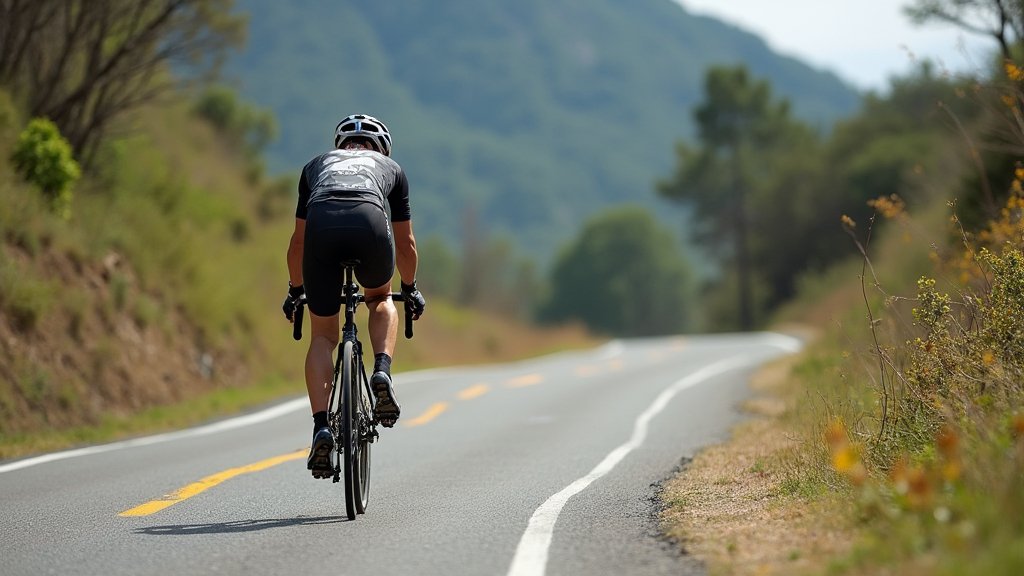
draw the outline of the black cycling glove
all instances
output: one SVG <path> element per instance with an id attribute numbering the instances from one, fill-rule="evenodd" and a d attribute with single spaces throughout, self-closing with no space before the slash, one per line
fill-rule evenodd
<path id="1" fill-rule="evenodd" d="M 426 300 L 417 288 L 415 281 L 411 284 L 400 283 L 402 293 L 404 298 L 404 302 L 407 313 L 412 313 L 414 320 L 418 320 L 423 313 L 426 305 Z"/>
<path id="2" fill-rule="evenodd" d="M 289 290 L 282 307 L 285 316 L 289 321 L 293 321 L 296 308 L 300 302 L 305 300 L 304 285 L 295 286 L 293 287 L 289 282 Z"/>

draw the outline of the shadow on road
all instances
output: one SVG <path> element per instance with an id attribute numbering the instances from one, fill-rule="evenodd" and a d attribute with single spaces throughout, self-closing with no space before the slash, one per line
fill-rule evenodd
<path id="1" fill-rule="evenodd" d="M 304 517 L 281 519 L 242 520 L 227 522 L 195 524 L 181 524 L 143 527 L 133 530 L 137 534 L 162 535 L 193 535 L 252 532 L 278 528 L 307 525 L 334 524 L 332 523 L 349 522 L 345 516 L 330 516 L 328 517 Z"/>

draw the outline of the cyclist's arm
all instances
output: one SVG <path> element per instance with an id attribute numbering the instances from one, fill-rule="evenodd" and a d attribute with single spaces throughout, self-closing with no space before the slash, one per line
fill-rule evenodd
<path id="1" fill-rule="evenodd" d="M 304 232 L 306 221 L 303 219 L 296 218 L 295 223 L 295 227 L 289 243 L 287 254 L 287 265 L 290 283 L 293 287 L 303 285 L 302 266 L 304 247 Z"/>
<path id="2" fill-rule="evenodd" d="M 410 284 L 416 280 L 416 276 L 418 261 L 415 238 L 412 231 L 411 212 L 409 197 L 409 185 L 404 170 L 398 167 L 394 184 L 387 196 L 390 210 L 395 240 L 396 263 L 402 282 Z"/>
<path id="3" fill-rule="evenodd" d="M 307 205 L 310 194 L 310 189 L 307 181 L 305 167 L 301 173 L 298 189 L 298 198 L 295 215 L 295 227 L 289 243 L 287 254 L 287 265 L 290 282 L 292 286 L 299 286 L 303 284 L 302 265 L 304 246 L 304 238 L 305 222 L 307 214 Z"/>
<path id="4" fill-rule="evenodd" d="M 393 228 L 395 240 L 396 262 L 402 283 L 410 284 L 415 281 L 418 263 L 418 256 L 415 238 L 413 233 L 411 220 L 393 222 Z"/>

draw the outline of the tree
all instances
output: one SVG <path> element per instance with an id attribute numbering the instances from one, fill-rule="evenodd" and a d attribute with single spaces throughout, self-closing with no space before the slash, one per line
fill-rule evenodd
<path id="1" fill-rule="evenodd" d="M 556 322 L 574 319 L 582 321 L 592 329 L 608 333 L 631 336 L 677 333 L 687 327 L 691 274 L 677 247 L 677 242 L 646 209 L 638 207 L 625 207 L 601 213 L 587 222 L 578 237 L 563 250 L 554 265 L 551 274 L 551 294 L 540 314 L 542 320 Z"/>
<path id="2" fill-rule="evenodd" d="M 1003 60 L 1011 60 L 1013 55 L 1013 47 L 1024 38 L 1024 1 L 1020 0 L 918 0 L 913 4 L 904 8 L 904 12 L 915 22 L 920 24 L 933 21 L 946 22 L 969 32 L 993 37 L 999 46 Z"/>
<path id="3" fill-rule="evenodd" d="M 697 149 L 682 143 L 677 146 L 678 159 L 676 172 L 669 180 L 659 183 L 658 188 L 662 196 L 693 206 L 698 227 L 695 231 L 697 239 L 716 252 L 729 245 L 738 277 L 738 300 L 741 329 L 749 330 L 754 326 L 751 263 L 749 242 L 750 222 L 748 211 L 748 198 L 751 187 L 757 184 L 756 168 L 763 151 L 774 146 L 795 122 L 790 119 L 789 102 L 773 100 L 770 85 L 765 81 L 754 81 L 744 66 L 710 68 L 705 77 L 705 99 L 694 111 L 700 145 Z"/>
<path id="4" fill-rule="evenodd" d="M 80 158 L 88 162 L 96 151 L 96 146 L 115 118 L 153 99 L 172 86 L 167 64 L 187 64 L 196 66 L 199 73 L 215 70 L 227 48 L 242 41 L 245 20 L 230 12 L 234 0 L 108 0 L 101 2 L 82 0 L 0 0 L 0 85 L 8 87 L 29 106 L 29 116 L 48 118 L 57 124 Z"/>

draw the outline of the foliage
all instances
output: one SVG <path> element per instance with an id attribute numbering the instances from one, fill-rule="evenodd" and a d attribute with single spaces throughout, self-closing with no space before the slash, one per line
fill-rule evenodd
<path id="1" fill-rule="evenodd" d="M 551 295 L 540 314 L 542 319 L 553 322 L 577 319 L 596 330 L 617 335 L 633 336 L 676 333 L 685 329 L 691 312 L 689 302 L 691 274 L 680 254 L 673 236 L 662 228 L 648 211 L 639 207 L 625 207 L 608 211 L 589 220 L 577 238 L 564 248 L 553 267 Z"/>
<path id="2" fill-rule="evenodd" d="M 12 162 L 15 169 L 25 180 L 39 188 L 47 199 L 52 210 L 64 219 L 71 218 L 72 188 L 81 175 L 80 168 L 72 156 L 71 148 L 54 123 L 44 118 L 36 118 L 31 121 L 19 137 L 12 155 Z"/>
<path id="3" fill-rule="evenodd" d="M 739 328 L 750 330 L 754 323 L 753 278 L 756 266 L 752 260 L 753 222 L 757 217 L 752 210 L 752 198 L 761 189 L 777 186 L 766 191 L 775 199 L 789 192 L 791 181 L 785 175 L 765 178 L 759 167 L 772 165 L 771 160 L 782 160 L 787 157 L 808 158 L 807 152 L 815 149 L 816 140 L 808 128 L 790 117 L 790 106 L 787 100 L 776 100 L 768 82 L 753 80 L 745 66 L 710 68 L 706 74 L 704 100 L 693 112 L 698 129 L 699 145 L 695 148 L 682 143 L 677 146 L 678 161 L 675 173 L 669 180 L 659 183 L 659 191 L 662 195 L 692 207 L 699 224 L 695 233 L 712 251 L 725 254 L 725 259 L 735 265 L 738 289 Z M 785 168 L 779 165 L 778 172 L 782 174 Z M 766 208 L 777 202 L 767 202 Z"/>
<path id="4" fill-rule="evenodd" d="M 728 107 L 749 103 L 749 112 L 762 110 L 764 127 L 749 123 L 746 141 L 738 141 L 734 151 L 717 145 L 737 132 L 728 125 L 702 147 L 678 144 L 676 170 L 659 184 L 659 192 L 694 210 L 693 238 L 727 270 L 714 278 L 712 305 L 703 307 L 712 328 L 721 329 L 743 325 L 735 304 L 724 306 L 722 293 L 739 294 L 750 303 L 755 319 L 766 319 L 771 311 L 795 295 L 800 279 L 819 272 L 849 256 L 837 219 L 844 214 L 856 221 L 865 222 L 873 213 L 867 203 L 876 197 L 897 194 L 912 204 L 925 204 L 934 197 L 930 185 L 961 179 L 960 163 L 946 157 L 962 146 L 957 140 L 981 115 L 968 95 L 978 93 L 971 82 L 938 76 L 927 61 L 911 74 L 893 80 L 888 95 L 867 94 L 860 113 L 839 123 L 825 140 L 803 123 L 788 116 L 783 101 L 775 102 L 765 81 L 754 81 L 737 68 L 723 70 L 714 91 L 725 93 L 708 97 L 706 106 L 696 109 L 707 121 L 709 138 L 717 128 L 709 115 L 716 109 L 729 119 Z M 963 192 L 964 204 L 983 202 L 977 188 Z M 743 260 L 740 245 L 745 244 L 749 253 Z M 744 260 L 750 269 L 741 276 Z"/>
<path id="5" fill-rule="evenodd" d="M 170 63 L 194 64 L 201 69 L 215 67 L 226 48 L 241 41 L 243 21 L 230 13 L 233 0 L 122 0 L 98 3 L 84 0 L 7 0 L 0 4 L 0 85 L 11 89 L 18 98 L 28 103 L 29 116 L 51 118 L 66 136 L 78 156 L 89 165 L 101 140 L 115 119 L 166 92 L 173 85 L 165 67 Z"/>
<path id="6" fill-rule="evenodd" d="M 959 227 L 960 249 L 932 253 L 940 274 L 918 279 L 916 296 L 908 301 L 883 293 L 885 314 L 877 313 L 879 300 L 867 296 L 868 281 L 881 292 L 880 283 L 862 245 L 866 268 L 873 275 L 865 281 L 865 300 L 870 324 L 871 358 L 862 365 L 846 361 L 844 378 L 824 387 L 814 384 L 827 404 L 818 421 L 832 470 L 856 492 L 863 521 L 872 532 L 898 535 L 888 540 L 870 539 L 862 545 L 870 551 L 852 562 L 869 568 L 881 562 L 914 565 L 927 558 L 945 574 L 973 573 L 973 562 L 985 563 L 986 573 L 1013 574 L 1020 570 L 1021 556 L 1007 553 L 1024 541 L 1024 524 L 1016 521 L 1024 511 L 1020 479 L 1024 477 L 1024 337 L 1024 209 L 1019 192 L 1012 194 L 998 218 L 976 233 L 963 229 L 955 215 L 951 221 Z M 912 222 L 901 204 L 879 199 L 873 208 L 907 226 Z"/>
<path id="7" fill-rule="evenodd" d="M 894 505 L 895 514 L 885 520 L 903 528 L 912 523 L 925 551 L 954 539 L 958 544 L 950 555 L 952 563 L 963 552 L 997 562 L 992 573 L 1014 573 L 1020 566 L 1009 569 L 999 557 L 1009 542 L 1024 535 L 1024 524 L 1005 520 L 1018 517 L 1024 508 L 1019 480 L 1024 474 L 1024 390 L 1020 384 L 1024 357 L 1019 325 L 1024 306 L 1024 257 L 1018 248 L 1008 248 L 1001 257 L 983 250 L 980 255 L 991 274 L 991 290 L 954 303 L 947 294 L 937 292 L 931 279 L 923 279 L 915 315 L 926 334 L 913 342 L 913 350 L 904 374 L 907 388 L 891 398 L 893 411 L 883 437 L 867 443 L 877 456 L 881 447 L 886 457 L 873 464 L 888 473 L 862 488 L 868 492 L 867 504 L 881 508 Z M 837 463 L 837 470 L 849 476 L 849 469 Z M 898 451 L 878 444 L 884 443 L 903 447 Z M 969 327 L 961 322 L 967 318 L 977 325 Z"/>
<path id="8" fill-rule="evenodd" d="M 907 202 L 894 195 L 881 195 L 859 210 L 856 221 L 869 223 L 865 230 L 844 214 L 844 229 L 854 237 L 863 258 L 860 307 L 835 323 L 866 326 L 844 334 L 842 361 L 835 341 L 817 355 L 830 356 L 824 369 L 815 368 L 819 360 L 805 362 L 804 384 L 817 398 L 806 398 L 800 412 L 810 425 L 802 461 L 826 474 L 818 481 L 856 501 L 864 536 L 854 554 L 837 565 L 864 574 L 881 568 L 900 573 L 971 574 L 1018 574 L 1024 567 L 1024 483 L 1024 329 L 1024 168 L 1019 164 L 1024 143 L 1020 109 L 1023 102 L 1019 67 L 1011 60 L 990 81 L 967 83 L 936 77 L 928 67 L 894 85 L 890 97 L 869 96 L 865 105 L 876 121 L 863 115 L 839 126 L 826 154 L 835 164 L 842 201 L 852 201 L 871 185 L 879 192 L 899 187 Z M 949 11 L 941 19 L 969 26 L 961 17 L 976 17 L 993 8 L 1008 10 L 1004 15 L 988 14 L 1005 31 L 1021 22 L 1024 6 L 1001 1 L 955 2 L 921 0 L 914 8 Z M 907 254 L 929 250 L 933 271 L 918 279 L 915 296 L 903 297 L 887 293 L 880 278 L 894 276 L 905 286 L 919 264 L 907 266 Z M 867 255 L 876 215 L 892 219 L 899 229 L 883 229 L 883 257 L 874 261 Z M 922 226 L 921 209 L 955 195 L 953 218 L 944 210 L 941 220 L 953 226 L 928 221 Z M 914 183 L 931 170 L 939 194 Z M 992 30 L 997 42 L 1018 36 L 1016 32 L 1003 36 Z"/>
<path id="9" fill-rule="evenodd" d="M 269 111 L 260 109 L 241 101 L 235 91 L 225 86 L 214 86 L 206 89 L 195 104 L 195 112 L 210 123 L 235 144 L 239 145 L 246 154 L 259 155 L 276 136 L 277 128 L 275 117 Z"/>

